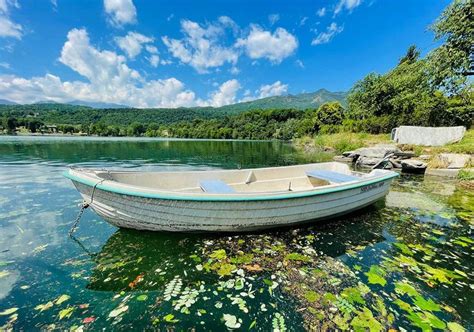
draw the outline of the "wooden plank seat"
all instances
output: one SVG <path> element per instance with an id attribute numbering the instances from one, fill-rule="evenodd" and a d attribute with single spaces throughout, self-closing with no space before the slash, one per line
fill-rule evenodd
<path id="1" fill-rule="evenodd" d="M 220 193 L 224 194 L 235 193 L 235 190 L 223 181 L 221 180 L 204 180 L 200 182 L 200 188 L 205 192 L 210 193 L 214 193 L 218 194 Z"/>
<path id="2" fill-rule="evenodd" d="M 341 183 L 353 181 L 358 180 L 360 180 L 360 178 L 356 176 L 341 173 L 327 170 L 313 170 L 309 171 L 306 171 L 306 176 L 324 180 L 329 182 L 336 183 Z"/>

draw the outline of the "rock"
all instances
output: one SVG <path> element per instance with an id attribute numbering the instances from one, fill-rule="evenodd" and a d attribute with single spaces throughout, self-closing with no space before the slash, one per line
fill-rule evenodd
<path id="1" fill-rule="evenodd" d="M 462 126 L 454 127 L 428 127 L 406 126 L 401 126 L 392 130 L 392 139 L 399 144 L 407 144 L 427 146 L 439 146 L 460 141 L 465 134 L 466 128 Z"/>
<path id="2" fill-rule="evenodd" d="M 429 168 L 425 171 L 425 175 L 436 176 L 452 178 L 456 178 L 457 177 L 460 170 L 458 169 L 439 169 Z"/>
<path id="3" fill-rule="evenodd" d="M 334 156 L 333 159 L 334 161 L 341 162 L 351 163 L 353 162 L 353 158 L 352 157 L 338 156 Z"/>
<path id="4" fill-rule="evenodd" d="M 470 161 L 470 155 L 466 154 L 462 154 L 442 153 L 444 154 L 440 154 L 440 158 L 446 159 L 448 162 L 448 169 L 458 169 L 466 167 L 467 165 Z"/>
<path id="5" fill-rule="evenodd" d="M 402 168 L 402 166 L 400 160 L 395 158 L 390 158 L 389 160 L 393 167 L 396 168 Z"/>
<path id="6" fill-rule="evenodd" d="M 421 155 L 417 157 L 419 158 L 418 159 L 425 161 L 427 161 L 431 159 L 431 155 Z"/>
<path id="7" fill-rule="evenodd" d="M 346 157 L 350 157 L 352 158 L 354 154 L 354 151 L 345 151 L 347 152 L 343 152 L 342 155 L 342 156 Z"/>
<path id="8" fill-rule="evenodd" d="M 358 154 L 361 157 L 379 158 L 381 159 L 390 154 L 394 153 L 398 153 L 402 152 L 396 147 L 398 146 L 391 144 L 379 144 L 372 147 L 361 148 L 354 151 L 354 154 Z"/>
<path id="9" fill-rule="evenodd" d="M 395 145 L 389 144 L 379 144 L 372 147 L 361 148 L 353 151 L 353 155 L 358 155 L 356 162 L 357 166 L 362 167 L 371 167 L 376 165 L 380 163 L 383 159 L 389 155 L 401 152 Z"/>
<path id="10" fill-rule="evenodd" d="M 370 157 L 360 156 L 357 160 L 356 162 L 357 166 L 362 167 L 372 167 L 379 163 L 384 159 L 382 158 L 374 158 Z"/>
<path id="11" fill-rule="evenodd" d="M 427 167 L 426 163 L 422 161 L 414 159 L 410 159 L 406 160 L 402 160 L 401 162 L 402 172 L 413 173 L 424 173 Z"/>

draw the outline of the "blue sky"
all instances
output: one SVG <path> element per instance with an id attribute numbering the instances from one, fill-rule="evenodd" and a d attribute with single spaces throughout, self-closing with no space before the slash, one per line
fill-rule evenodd
<path id="1" fill-rule="evenodd" d="M 65 102 L 72 100 L 98 101 L 131 105 L 137 107 L 217 106 L 274 95 L 310 92 L 323 88 L 333 91 L 345 91 L 371 71 L 382 73 L 392 68 L 411 44 L 416 44 L 424 55 L 437 45 L 428 27 L 450 2 L 443 0 L 396 0 L 246 1 L 222 1 L 70 0 L 0 0 L 0 98 L 22 103 L 29 103 L 42 100 Z"/>

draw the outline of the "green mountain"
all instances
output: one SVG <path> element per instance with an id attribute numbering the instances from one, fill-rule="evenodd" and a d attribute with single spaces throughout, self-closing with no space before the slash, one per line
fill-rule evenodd
<path id="1" fill-rule="evenodd" d="M 143 124 L 154 123 L 160 125 L 167 125 L 179 122 L 191 122 L 196 119 L 219 119 L 229 115 L 236 115 L 247 111 L 272 109 L 277 110 L 289 109 L 298 110 L 315 109 L 325 102 L 338 101 L 345 106 L 347 93 L 341 92 L 332 92 L 322 89 L 312 93 L 305 93 L 296 95 L 276 96 L 214 108 L 210 107 L 174 108 L 145 108 L 147 109 L 113 107 L 109 108 L 103 108 L 80 105 L 55 103 L 50 101 L 39 102 L 34 104 L 17 105 L 0 104 L 0 118 L 11 116 L 18 118 L 29 118 L 33 117 L 42 122 L 49 124 L 65 124 L 76 125 L 100 122 L 109 125 L 127 126 L 135 122 Z"/>
<path id="2" fill-rule="evenodd" d="M 312 93 L 305 93 L 294 95 L 274 96 L 246 102 L 243 102 L 231 105 L 223 106 L 216 109 L 231 113 L 236 113 L 244 111 L 248 111 L 258 109 L 293 109 L 302 110 L 318 108 L 322 104 L 326 102 L 337 101 L 341 103 L 345 107 L 347 104 L 346 100 L 347 92 L 331 92 L 325 89 L 321 89 Z"/>

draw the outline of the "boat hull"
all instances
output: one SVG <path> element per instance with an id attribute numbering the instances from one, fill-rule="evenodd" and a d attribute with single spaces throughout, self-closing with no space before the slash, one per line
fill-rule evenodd
<path id="1" fill-rule="evenodd" d="M 349 213 L 372 204 L 381 199 L 388 193 L 392 177 L 370 184 L 327 193 L 301 197 L 290 197 L 283 199 L 253 200 L 219 201 L 179 200 L 144 197 L 107 191 L 87 185 L 77 181 L 72 181 L 86 202 L 90 202 L 94 191 L 91 207 L 99 215 L 111 224 L 121 228 L 155 231 L 186 232 L 246 232 L 278 227 L 286 227 L 315 221 Z"/>

